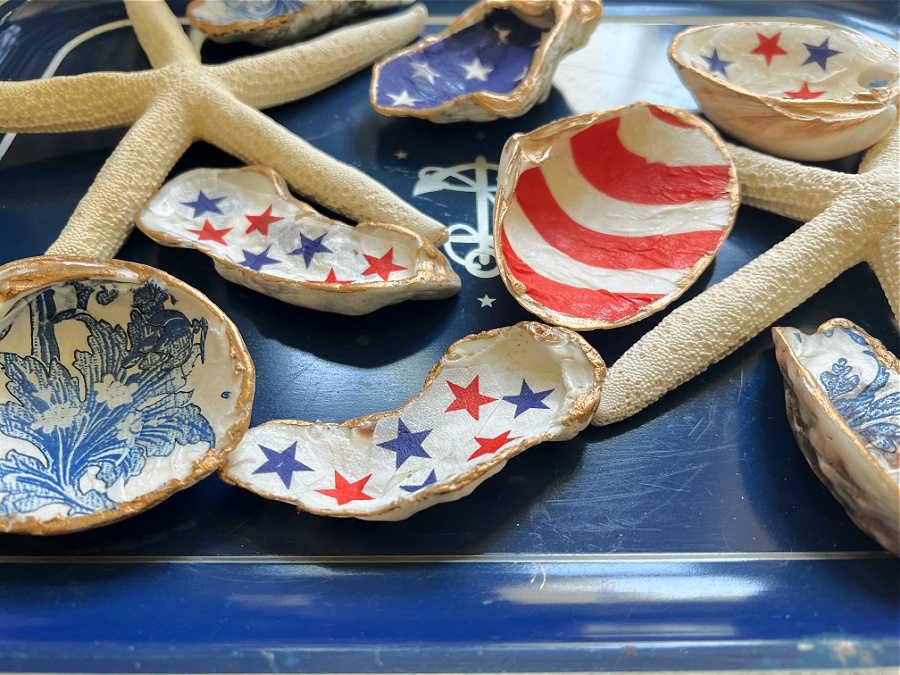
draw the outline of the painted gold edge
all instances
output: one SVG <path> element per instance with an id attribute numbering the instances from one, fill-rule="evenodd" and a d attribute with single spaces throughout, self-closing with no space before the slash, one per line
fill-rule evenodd
<path id="1" fill-rule="evenodd" d="M 167 233 L 158 232 L 147 227 L 140 221 L 140 214 L 159 194 L 161 188 L 155 192 L 135 216 L 135 224 L 148 237 L 162 244 L 200 252 L 227 269 L 234 271 L 249 279 L 259 279 L 272 285 L 295 286 L 310 290 L 334 293 L 355 293 L 382 289 L 389 290 L 394 288 L 430 282 L 444 284 L 450 284 L 461 281 L 439 248 L 426 238 L 397 224 L 370 222 L 364 222 L 354 225 L 325 217 L 309 204 L 293 196 L 282 176 L 272 168 L 261 165 L 221 168 L 198 167 L 191 170 L 229 171 L 233 170 L 255 172 L 270 179 L 277 194 L 281 199 L 297 205 L 305 214 L 329 226 L 337 225 L 343 228 L 377 228 L 409 236 L 416 244 L 415 256 L 417 267 L 415 274 L 401 279 L 355 283 L 351 285 L 318 282 L 280 277 L 261 271 L 249 270 L 223 257 L 207 246 Z M 434 273 L 421 268 L 426 261 L 419 261 L 423 254 L 446 269 L 446 274 Z"/>
<path id="2" fill-rule="evenodd" d="M 900 485 L 891 480 L 883 466 L 881 466 L 836 409 L 823 390 L 821 386 L 799 359 L 785 338 L 785 327 L 775 326 L 771 329 L 777 345 L 779 339 L 806 384 L 810 393 L 819 405 L 822 411 L 843 433 L 851 442 L 858 453 L 875 472 L 880 480 L 888 485 L 890 491 L 900 499 Z M 820 325 L 814 336 L 839 326 L 859 332 L 880 357 L 884 352 L 893 357 L 880 342 L 851 321 L 841 318 L 834 318 Z M 898 362 L 895 356 L 887 365 L 896 371 L 898 367 Z"/>
<path id="3" fill-rule="evenodd" d="M 146 265 L 118 260 L 64 256 L 38 256 L 15 261 L 0 268 L 0 282 L 4 283 L 28 271 L 29 266 L 44 267 L 43 274 L 29 277 L 30 289 L 20 285 L 17 291 L 3 299 L 53 283 L 109 277 L 113 279 L 124 270 L 136 273 L 137 281 L 118 279 L 119 283 L 145 283 L 152 278 L 160 278 L 168 288 L 174 288 L 194 298 L 212 315 L 219 319 L 225 327 L 231 353 L 235 361 L 234 370 L 241 380 L 241 391 L 234 408 L 239 419 L 227 430 L 228 442 L 223 448 L 212 447 L 202 456 L 193 461 L 191 473 L 186 478 L 169 480 L 165 485 L 108 510 L 80 516 L 55 516 L 48 521 L 30 516 L 10 517 L 0 516 L 0 532 L 26 534 L 61 534 L 81 531 L 127 518 L 150 508 L 208 476 L 221 466 L 224 458 L 235 446 L 249 426 L 252 401 L 255 389 L 255 369 L 237 328 L 227 316 L 201 292 L 166 272 Z M 74 270 L 49 272 L 46 268 L 62 263 L 84 266 Z"/>
<path id="4" fill-rule="evenodd" d="M 725 143 L 712 126 L 692 113 L 679 108 L 642 101 L 632 103 L 601 111 L 594 111 L 552 121 L 530 132 L 515 134 L 510 141 L 515 143 L 498 187 L 495 199 L 493 230 L 495 257 L 500 274 L 506 288 L 520 305 L 546 322 L 576 331 L 603 330 L 616 328 L 638 322 L 665 308 L 680 297 L 699 278 L 719 252 L 732 230 L 741 201 L 739 182 L 735 163 Z M 520 140 L 538 137 L 545 146 L 555 143 L 559 136 L 570 133 L 572 128 L 585 129 L 607 118 L 630 108 L 655 107 L 702 131 L 715 145 L 729 165 L 729 181 L 726 189 L 731 205 L 728 221 L 724 224 L 717 246 L 699 259 L 679 280 L 676 289 L 629 316 L 615 321 L 593 319 L 555 312 L 526 296 L 527 290 L 520 293 L 516 291 L 515 284 L 520 283 L 510 272 L 503 253 L 502 240 L 506 212 L 515 189 L 511 192 L 505 187 L 510 181 L 517 184 L 521 172 L 521 162 L 526 161 Z M 564 123 L 571 123 L 567 128 L 557 130 L 551 136 L 546 133 Z"/>
<path id="5" fill-rule="evenodd" d="M 560 553 L 538 554 L 492 553 L 449 555 L 434 554 L 362 555 L 336 555 L 332 556 L 310 555 L 124 555 L 120 556 L 98 555 L 0 555 L 0 564 L 273 564 L 298 564 L 311 565 L 334 564 L 560 564 L 616 564 L 674 562 L 700 562 L 719 563 L 781 561 L 796 562 L 819 562 L 853 560 L 896 560 L 896 555 L 883 551 L 839 551 L 709 552 L 585 553 Z"/>
<path id="6" fill-rule="evenodd" d="M 259 426 L 282 424 L 306 427 L 320 424 L 333 428 L 357 428 L 402 412 L 421 396 L 435 381 L 446 366 L 450 354 L 462 344 L 493 338 L 503 332 L 518 329 L 527 333 L 532 340 L 541 342 L 532 331 L 539 329 L 562 331 L 577 344 L 593 367 L 594 373 L 594 383 L 591 390 L 576 397 L 560 424 L 565 424 L 574 412 L 576 419 L 584 418 L 584 412 L 575 409 L 588 407 L 585 395 L 596 399 L 593 405 L 594 410 L 599 405 L 601 385 L 606 373 L 605 365 L 596 350 L 581 336 L 563 327 L 544 326 L 538 322 L 524 321 L 513 325 L 484 331 L 460 339 L 450 345 L 438 363 L 431 368 L 420 390 L 394 411 L 378 412 L 339 423 L 327 423 L 285 419 L 268 421 Z M 489 459 L 454 477 L 451 481 L 430 486 L 407 498 L 396 500 L 377 510 L 344 509 L 317 509 L 309 507 L 299 500 L 284 496 L 276 496 L 249 486 L 243 481 L 224 474 L 224 467 L 220 468 L 219 475 L 225 482 L 240 486 L 264 497 L 292 504 L 302 510 L 316 515 L 370 519 L 385 513 L 416 504 L 435 496 L 454 492 L 480 478 L 498 465 L 502 467 L 508 460 L 533 446 L 556 438 L 557 434 L 544 432 L 539 435 L 521 439 L 519 443 L 494 453 Z M 586 419 L 592 416 L 592 411 Z"/>
<path id="7" fill-rule="evenodd" d="M 807 117 L 825 114 L 831 112 L 836 118 L 832 120 L 818 120 L 827 123 L 846 122 L 846 112 L 855 112 L 854 117 L 861 121 L 878 115 L 891 104 L 890 100 L 876 100 L 872 101 L 856 100 L 853 96 L 834 99 L 793 99 L 752 92 L 722 79 L 717 78 L 685 63 L 678 53 L 679 43 L 686 36 L 730 25 L 739 21 L 732 21 L 724 23 L 706 24 L 693 26 L 682 31 L 675 35 L 670 42 L 667 51 L 669 59 L 680 73 L 682 69 L 692 73 L 709 83 L 738 95 L 758 101 L 781 115 Z M 829 23 L 821 26 L 847 33 L 870 43 L 880 49 L 885 50 L 896 59 L 900 58 L 899 54 L 890 47 L 874 39 L 841 26 Z M 758 21 L 747 22 L 757 24 L 807 26 L 804 21 Z M 876 88 L 887 92 L 892 92 L 891 99 L 895 99 L 900 91 L 900 86 Z"/>
<path id="8" fill-rule="evenodd" d="M 497 117 L 513 117 L 529 103 L 529 95 L 539 87 L 538 77 L 543 69 L 552 43 L 557 39 L 577 9 L 572 3 L 552 2 L 540 3 L 540 13 L 551 11 L 554 15 L 554 25 L 542 39 L 540 45 L 533 54 L 526 76 L 519 85 L 506 94 L 477 91 L 455 97 L 436 107 L 416 109 L 389 107 L 378 104 L 376 96 L 382 67 L 398 58 L 419 52 L 431 45 L 446 39 L 456 33 L 481 21 L 493 10 L 521 6 L 520 12 L 527 13 L 535 8 L 530 0 L 482 0 L 454 19 L 447 28 L 435 35 L 429 36 L 403 49 L 393 53 L 374 65 L 370 90 L 370 103 L 378 113 L 388 116 L 405 116 L 427 119 L 438 118 L 450 109 L 466 104 L 473 104 Z M 584 21 L 599 20 L 599 15 L 590 15 Z M 595 0 L 587 0 L 595 5 Z"/>
<path id="9" fill-rule="evenodd" d="M 305 5 L 294 11 L 258 21 L 246 20 L 235 21 L 228 24 L 216 24 L 197 18 L 194 14 L 195 8 L 199 7 L 207 2 L 207 0 L 191 0 L 186 9 L 186 17 L 195 28 L 212 37 L 219 37 L 233 33 L 249 36 L 261 31 L 284 28 L 293 22 L 297 16 L 315 9 L 318 5 Z"/>

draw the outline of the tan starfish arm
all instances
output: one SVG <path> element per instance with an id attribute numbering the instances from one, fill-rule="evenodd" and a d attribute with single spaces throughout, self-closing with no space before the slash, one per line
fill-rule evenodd
<path id="1" fill-rule="evenodd" d="M 22 82 L 0 82 L 0 132 L 61 132 L 87 130 L 132 124 L 143 112 L 160 81 L 159 75 L 153 70 L 137 73 L 102 72 Z M 105 105 L 97 105 L 98 101 L 104 101 Z"/>
<path id="2" fill-rule="evenodd" d="M 757 152 L 741 146 L 727 144 L 736 166 L 740 185 L 742 203 L 784 216 L 806 222 L 817 216 L 858 181 L 856 174 L 847 174 L 816 167 L 804 166 Z"/>
<path id="3" fill-rule="evenodd" d="M 424 27 L 428 14 L 424 6 L 416 5 L 410 10 L 388 18 L 375 20 L 333 32 L 310 42 L 209 68 L 239 99 L 256 108 L 266 108 L 307 96 L 324 89 L 373 63 L 385 55 L 412 41 Z"/>
<path id="4" fill-rule="evenodd" d="M 876 275 L 887 297 L 895 317 L 900 321 L 900 228 L 895 226 L 876 244 L 871 248 L 866 258 Z"/>
<path id="5" fill-rule="evenodd" d="M 445 243 L 449 235 L 443 225 L 415 209 L 385 187 L 362 172 L 322 152 L 256 110 L 225 94 L 218 92 L 205 117 L 198 120 L 198 136 L 237 157 L 248 164 L 257 164 L 270 167 L 281 173 L 290 186 L 305 199 L 341 214 L 355 222 L 372 221 L 399 225 L 422 235 L 438 245 Z"/>
<path id="6" fill-rule="evenodd" d="M 88 192 L 82 199 L 59 237 L 48 250 L 46 254 L 93 256 L 107 258 L 114 257 L 123 244 L 133 226 L 134 216 L 163 182 L 175 163 L 193 141 L 192 124 L 176 95 L 167 95 L 154 100 L 145 113 L 131 128 L 105 163 Z"/>
<path id="7" fill-rule="evenodd" d="M 841 272 L 861 260 L 866 238 L 868 214 L 841 201 L 793 233 L 780 243 L 733 274 L 675 310 L 624 353 L 609 370 L 594 424 L 605 425 L 629 417 L 726 356 L 819 290 Z"/>
<path id="8" fill-rule="evenodd" d="M 160 68 L 173 63 L 199 64 L 199 58 L 178 20 L 163 0 L 125 0 L 126 9 L 137 37 L 153 68 Z"/>
<path id="9" fill-rule="evenodd" d="M 867 151 L 862 160 L 859 169 L 861 173 L 885 173 L 896 182 L 900 163 L 900 114 L 890 132 L 881 139 Z"/>

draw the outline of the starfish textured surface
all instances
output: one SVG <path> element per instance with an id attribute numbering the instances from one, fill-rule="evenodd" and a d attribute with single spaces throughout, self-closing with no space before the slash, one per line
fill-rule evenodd
<path id="1" fill-rule="evenodd" d="M 627 418 L 723 358 L 822 288 L 839 274 L 861 261 L 869 262 L 882 286 L 895 316 L 900 317 L 900 187 L 898 181 L 900 146 L 897 121 L 890 132 L 864 155 L 858 174 L 846 174 L 775 158 L 737 146 L 728 146 L 738 170 L 743 203 L 806 222 L 789 236 L 744 267 L 675 310 L 623 354 L 610 369 L 593 423 L 600 426 Z"/>
<path id="2" fill-rule="evenodd" d="M 309 96 L 362 69 L 418 36 L 428 14 L 420 5 L 398 15 L 333 32 L 316 40 L 215 66 L 203 66 L 179 22 L 162 0 L 126 0 L 126 7 L 138 39 L 154 69 L 137 72 L 102 72 L 21 82 L 0 82 L 0 132 L 61 132 L 123 126 L 131 127 L 109 158 L 48 254 L 112 257 L 119 251 L 133 225 L 134 216 L 162 183 L 178 159 L 195 140 L 206 140 L 249 164 L 262 164 L 278 170 L 294 190 L 307 199 L 357 221 L 377 221 L 401 225 L 442 245 L 447 236 L 445 228 L 360 171 L 316 149 L 257 110 Z"/>

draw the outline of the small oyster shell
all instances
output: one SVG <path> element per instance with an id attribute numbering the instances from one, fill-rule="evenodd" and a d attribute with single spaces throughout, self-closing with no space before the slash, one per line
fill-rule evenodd
<path id="1" fill-rule="evenodd" d="M 215 42 L 225 43 L 244 41 L 263 47 L 271 47 L 289 44 L 349 20 L 359 13 L 401 5 L 412 4 L 413 0 L 193 0 L 188 4 L 186 15 L 193 26 L 207 35 Z"/>
<path id="2" fill-rule="evenodd" d="M 773 327 L 777 361 L 784 377 L 788 417 L 799 446 L 811 467 L 859 527 L 886 548 L 900 556 L 900 361 L 877 340 L 846 319 L 834 319 L 820 326 L 814 335 L 805 335 L 790 327 Z"/>
<path id="3" fill-rule="evenodd" d="M 691 91 L 706 116 L 720 128 L 750 146 L 781 157 L 811 161 L 828 160 L 853 154 L 874 144 L 887 133 L 896 118 L 898 94 L 898 54 L 885 45 L 858 34 L 836 28 L 785 22 L 741 22 L 691 28 L 676 35 L 669 47 L 669 58 L 683 82 Z"/>
<path id="4" fill-rule="evenodd" d="M 435 122 L 490 121 L 500 117 L 515 117 L 526 113 L 537 103 L 545 101 L 550 91 L 553 75 L 561 57 L 585 44 L 601 17 L 601 0 L 580 0 L 576 2 L 560 2 L 556 0 L 483 0 L 468 10 L 439 35 L 431 36 L 385 59 L 374 67 L 370 95 L 371 104 L 380 114 L 421 117 Z"/>
<path id="5" fill-rule="evenodd" d="M 165 184 L 135 219 L 139 228 L 161 244 L 196 249 L 214 259 L 216 270 L 226 279 L 290 303 L 323 311 L 359 315 L 409 299 L 439 299 L 457 294 L 461 281 L 438 248 L 427 239 L 399 226 L 366 222 L 355 227 L 320 216 L 311 206 L 292 198 L 282 177 L 266 167 L 248 167 L 240 169 L 197 169 L 184 173 Z"/>
<path id="6" fill-rule="evenodd" d="M 532 322 L 471 335 L 451 345 L 442 360 L 430 371 L 421 392 L 396 411 L 379 413 L 337 424 L 315 423 L 288 420 L 272 421 L 250 430 L 220 473 L 224 480 L 273 499 L 289 502 L 315 514 L 397 521 L 436 503 L 459 499 L 502 468 L 509 458 L 542 441 L 571 439 L 586 426 L 598 404 L 606 367 L 594 348 L 573 332 Z"/>
<path id="7" fill-rule="evenodd" d="M 240 335 L 229 319 L 201 293 L 163 272 L 142 265 L 110 260 L 45 256 L 17 261 L 0 268 L 0 366 L 5 386 L 0 396 L 0 531 L 39 534 L 73 532 L 113 522 L 145 510 L 214 471 L 248 428 L 254 388 L 254 368 Z"/>
<path id="8" fill-rule="evenodd" d="M 683 110 L 640 102 L 628 106 L 561 119 L 527 134 L 514 134 L 502 153 L 494 212 L 494 243 L 499 270 L 506 286 L 520 304 L 543 320 L 577 330 L 607 329 L 637 321 L 667 306 L 695 281 L 715 255 L 730 231 L 740 201 L 735 169 L 726 148 L 710 126 Z"/>

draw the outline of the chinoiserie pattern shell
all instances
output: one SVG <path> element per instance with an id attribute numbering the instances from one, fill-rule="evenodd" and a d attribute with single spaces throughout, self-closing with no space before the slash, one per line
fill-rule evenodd
<path id="1" fill-rule="evenodd" d="M 415 0 L 197 0 L 192 0 L 187 7 L 186 14 L 191 24 L 217 42 L 225 43 L 244 41 L 264 47 L 273 47 L 293 43 L 351 19 L 361 13 L 411 3 Z"/>
<path id="2" fill-rule="evenodd" d="M 536 104 L 545 101 L 551 89 L 553 75 L 562 57 L 585 44 L 602 16 L 601 0 L 580 0 L 576 2 L 560 2 L 553 0 L 483 0 L 470 8 L 440 34 L 429 37 L 383 60 L 374 67 L 370 96 L 373 107 L 382 114 L 420 117 L 436 122 L 489 121 L 502 117 L 514 117 L 525 114 Z"/>
<path id="3" fill-rule="evenodd" d="M 542 441 L 571 439 L 587 425 L 598 404 L 606 366 L 594 349 L 575 332 L 532 322 L 523 323 L 470 336 L 452 344 L 441 361 L 430 372 L 420 393 L 395 411 L 378 413 L 339 424 L 285 420 L 268 422 L 249 431 L 220 473 L 224 480 L 321 515 L 352 516 L 364 519 L 399 520 L 436 503 L 460 499 L 502 468 L 509 458 Z"/>
<path id="4" fill-rule="evenodd" d="M 5 379 L 5 395 L 0 398 L 0 531 L 51 534 L 82 530 L 135 515 L 214 471 L 248 428 L 254 388 L 254 368 L 236 327 L 204 295 L 163 272 L 141 265 L 110 260 L 49 257 L 23 259 L 0 268 L 0 367 Z"/>
<path id="5" fill-rule="evenodd" d="M 748 145 L 781 157 L 814 161 L 843 157 L 868 148 L 888 132 L 897 116 L 898 85 L 898 54 L 885 45 L 858 34 L 837 28 L 786 22 L 739 22 L 691 28 L 680 33 L 670 42 L 669 57 L 685 85 L 691 90 L 706 116 L 716 125 Z"/>
<path id="6" fill-rule="evenodd" d="M 322 311 L 359 315 L 409 299 L 436 299 L 452 296 L 460 289 L 460 280 L 438 248 L 426 238 L 396 225 L 364 223 L 355 227 L 323 217 L 310 206 L 291 197 L 285 182 L 277 173 L 264 167 L 248 167 L 241 169 L 194 169 L 171 180 L 147 203 L 136 219 L 139 228 L 161 244 L 197 249 L 213 259 L 217 270 L 224 278 L 290 303 Z"/>
<path id="7" fill-rule="evenodd" d="M 684 110 L 643 103 L 558 120 L 527 134 L 516 134 L 509 140 L 502 154 L 494 214 L 494 243 L 503 282 L 519 303 L 543 320 L 577 330 L 617 327 L 639 320 L 665 307 L 695 281 L 713 258 L 730 232 L 739 202 L 738 182 L 730 155 L 712 128 Z"/>
<path id="8" fill-rule="evenodd" d="M 791 327 L 773 327 L 778 362 L 784 376 L 788 417 L 799 445 L 811 467 L 860 528 L 889 550 L 900 556 L 900 362 L 877 340 L 846 319 L 834 319 L 822 325 L 814 335 L 806 335 Z"/>

